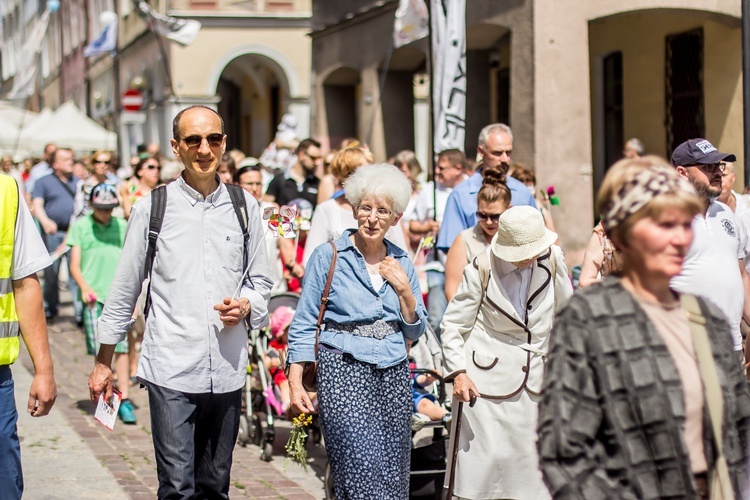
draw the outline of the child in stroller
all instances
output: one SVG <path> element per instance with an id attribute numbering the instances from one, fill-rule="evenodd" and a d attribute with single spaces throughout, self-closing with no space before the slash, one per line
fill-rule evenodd
<path id="1" fill-rule="evenodd" d="M 267 388 L 265 392 L 278 415 L 284 415 L 289 407 L 290 399 L 289 383 L 283 369 L 288 343 L 287 344 L 288 329 L 296 311 L 288 306 L 283 305 L 276 308 L 271 315 L 270 326 L 271 339 L 268 344 L 268 348 L 264 355 L 264 360 L 272 379 L 274 388 L 279 392 L 279 402 L 272 388 Z"/>
<path id="2" fill-rule="evenodd" d="M 438 398 L 431 389 L 434 382 L 441 382 L 437 376 L 439 373 L 429 370 L 420 370 L 413 358 L 410 358 L 409 366 L 411 375 L 413 405 L 412 426 L 412 432 L 418 432 L 427 424 L 433 422 L 438 421 L 448 429 L 450 428 L 451 416 L 450 412 L 438 402 Z"/>

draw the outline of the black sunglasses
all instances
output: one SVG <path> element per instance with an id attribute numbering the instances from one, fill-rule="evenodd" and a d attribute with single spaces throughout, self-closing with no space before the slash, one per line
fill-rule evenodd
<path id="1" fill-rule="evenodd" d="M 215 148 L 219 147 L 222 145 L 225 135 L 218 133 L 214 133 L 206 136 L 194 135 L 189 136 L 182 139 L 189 149 L 195 149 L 200 147 L 204 139 L 206 139 L 210 147 Z"/>
<path id="2" fill-rule="evenodd" d="M 111 162 L 111 160 L 94 160 L 93 163 L 98 164 L 110 164 Z"/>
<path id="3" fill-rule="evenodd" d="M 493 223 L 498 223 L 500 218 L 501 214 L 487 214 L 483 212 L 477 211 L 476 213 L 476 217 L 481 221 L 488 221 L 488 220 Z"/>

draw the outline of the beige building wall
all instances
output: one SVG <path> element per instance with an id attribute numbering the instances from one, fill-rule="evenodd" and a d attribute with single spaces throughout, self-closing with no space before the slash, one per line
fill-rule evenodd
<path id="1" fill-rule="evenodd" d="M 623 56 L 624 138 L 637 137 L 643 141 L 647 152 L 669 158 L 671 154 L 667 149 L 664 121 L 666 115 L 665 104 L 665 40 L 667 36 L 699 28 L 703 28 L 704 46 L 704 67 L 703 82 L 706 137 L 722 150 L 734 152 L 742 163 L 742 147 L 741 32 L 738 19 L 735 23 L 717 22 L 704 13 L 656 10 L 628 14 L 592 21 L 589 29 L 591 88 L 595 89 L 600 77 L 600 61 L 613 51 L 621 51 Z M 592 123 L 597 123 L 597 115 L 602 111 L 596 95 L 592 94 Z"/>
<path id="2" fill-rule="evenodd" d="M 664 125 L 664 37 L 666 27 L 658 23 L 659 9 L 690 9 L 706 13 L 690 19 L 672 10 L 662 21 L 675 28 L 704 26 L 705 75 L 704 82 L 707 136 L 716 135 L 713 139 L 718 147 L 731 147 L 740 152 L 742 134 L 740 81 L 734 69 L 722 70 L 721 77 L 716 74 L 717 65 L 739 65 L 739 35 L 734 33 L 740 13 L 740 3 L 729 0 L 602 0 L 581 2 L 570 0 L 535 0 L 533 12 L 534 24 L 534 100 L 535 167 L 540 186 L 554 185 L 562 203 L 554 209 L 562 244 L 568 253 L 569 265 L 580 263 L 583 249 L 590 236 L 594 213 L 593 196 L 592 108 L 591 89 L 592 62 L 589 58 L 589 46 L 596 48 L 598 54 L 605 54 L 607 45 L 615 46 L 615 36 L 596 24 L 605 22 L 600 19 L 630 11 L 642 11 L 627 17 L 643 14 L 648 25 L 627 31 L 619 28 L 620 43 L 628 42 L 627 54 L 623 48 L 625 136 L 642 134 L 649 150 L 663 152 L 665 148 Z M 635 73 L 650 70 L 660 77 L 650 80 Z M 661 38 L 657 49 L 646 41 Z M 591 34 L 592 40 L 589 44 L 589 21 L 595 21 Z M 633 102 L 638 102 L 634 109 L 628 109 Z M 612 18 L 612 27 L 620 20 Z M 649 33 L 650 28 L 660 34 Z"/>
<path id="3" fill-rule="evenodd" d="M 309 97 L 311 85 L 310 80 L 311 57 L 310 42 L 306 29 L 252 29 L 203 28 L 199 33 L 194 43 L 186 48 L 173 43 L 171 49 L 173 79 L 177 95 L 194 96 L 213 95 L 216 90 L 216 85 L 223 69 L 234 59 L 245 54 L 256 54 L 267 57 L 270 63 L 277 66 L 284 71 L 291 97 Z"/>

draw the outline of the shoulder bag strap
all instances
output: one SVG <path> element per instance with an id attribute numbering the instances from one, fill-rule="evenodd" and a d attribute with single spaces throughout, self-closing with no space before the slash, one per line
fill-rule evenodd
<path id="1" fill-rule="evenodd" d="M 63 181 L 53 172 L 53 173 L 49 174 L 51 175 L 61 184 L 70 195 L 74 200 L 76 195 L 75 190 L 71 190 L 67 183 Z"/>
<path id="2" fill-rule="evenodd" d="M 325 286 L 322 295 L 316 327 L 315 346 L 314 351 L 316 360 L 318 355 L 319 341 L 319 335 L 328 301 L 328 298 L 336 264 L 337 258 L 337 250 L 334 241 L 329 241 L 330 244 L 333 250 L 333 255 Z"/>
<path id="3" fill-rule="evenodd" d="M 151 195 L 151 214 L 149 226 L 148 241 L 148 248 L 145 263 L 144 277 L 150 278 L 155 257 L 157 240 L 162 226 L 166 208 L 167 198 L 166 185 L 162 185 L 152 190 Z M 149 280 L 144 310 L 144 316 L 147 317 L 151 307 L 151 299 L 150 294 L 151 284 L 151 280 Z"/>
<path id="4" fill-rule="evenodd" d="M 717 458 L 713 468 L 713 475 L 711 483 L 711 499 L 732 499 L 734 495 L 726 460 L 723 454 L 722 428 L 723 418 L 723 397 L 706 328 L 706 319 L 703 315 L 696 297 L 689 294 L 682 294 L 680 298 L 688 317 L 699 369 L 704 386 L 705 399 L 711 422 L 717 454 Z"/>

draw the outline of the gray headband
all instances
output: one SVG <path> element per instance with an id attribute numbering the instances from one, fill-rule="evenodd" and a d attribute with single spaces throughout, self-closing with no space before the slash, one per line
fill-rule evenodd
<path id="1" fill-rule="evenodd" d="M 610 231 L 645 206 L 654 198 L 663 194 L 681 191 L 695 192 L 692 185 L 673 170 L 659 166 L 654 166 L 641 171 L 631 180 L 622 185 L 608 205 L 608 209 L 602 219 L 602 225 L 605 230 Z"/>

